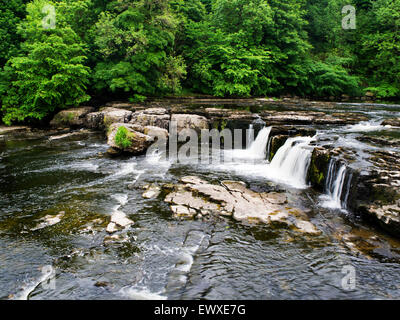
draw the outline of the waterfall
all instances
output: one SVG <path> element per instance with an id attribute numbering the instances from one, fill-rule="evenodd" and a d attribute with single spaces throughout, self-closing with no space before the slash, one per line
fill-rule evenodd
<path id="1" fill-rule="evenodd" d="M 226 159 L 232 159 L 255 160 L 265 160 L 267 152 L 266 148 L 269 140 L 269 137 L 272 127 L 265 127 L 260 130 L 255 140 L 251 142 L 247 149 L 240 149 L 226 150 L 224 151 Z M 253 135 L 250 130 L 253 130 L 253 125 L 250 125 L 249 129 L 248 128 L 247 138 L 249 138 L 249 131 Z"/>
<path id="2" fill-rule="evenodd" d="M 293 138 L 288 138 L 284 145 L 279 149 L 271 162 L 268 166 L 268 175 L 275 179 L 289 184 L 301 188 L 307 185 L 306 181 L 307 173 L 309 166 L 313 149 L 310 143 L 313 139 L 312 137 L 291 137 Z"/>
<path id="3" fill-rule="evenodd" d="M 321 197 L 324 201 L 323 200 L 322 206 L 329 208 L 336 209 L 346 209 L 347 205 L 347 201 L 349 196 L 351 184 L 352 176 L 351 174 L 347 174 L 348 171 L 346 165 L 338 163 L 335 159 L 332 159 L 329 164 L 327 176 L 325 184 L 325 194 Z M 346 184 L 346 178 L 348 179 Z"/>
<path id="4" fill-rule="evenodd" d="M 266 149 L 269 139 L 269 137 L 272 127 L 264 127 L 258 134 L 255 140 L 255 141 L 252 142 L 250 146 L 246 151 L 250 158 L 261 159 L 265 159 L 266 155 Z"/>
<path id="5" fill-rule="evenodd" d="M 246 146 L 248 147 L 253 143 L 254 139 L 254 131 L 253 124 L 251 124 L 250 123 L 249 128 L 247 131 Z"/>

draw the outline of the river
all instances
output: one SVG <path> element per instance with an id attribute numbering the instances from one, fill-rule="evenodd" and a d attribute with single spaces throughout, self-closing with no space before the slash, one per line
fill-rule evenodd
<path id="1" fill-rule="evenodd" d="M 324 195 L 308 186 L 300 169 L 285 175 L 265 159 L 249 163 L 243 158 L 224 165 L 179 164 L 143 156 L 115 158 L 103 156 L 108 147 L 103 134 L 92 131 L 54 140 L 44 137 L 26 139 L 4 137 L 0 152 L 0 299 L 400 299 L 400 241 L 377 228 L 361 220 L 337 201 L 338 188 L 343 189 L 343 184 L 337 176 L 332 178 L 330 192 Z M 288 228 L 240 223 L 228 217 L 212 217 L 201 220 L 176 220 L 162 197 L 155 199 L 143 199 L 143 186 L 150 184 L 176 183 L 182 176 L 195 175 L 213 183 L 225 180 L 237 180 L 245 182 L 250 189 L 257 191 L 284 191 L 289 199 L 306 212 L 313 224 L 322 232 L 318 235 L 298 233 Z M 370 120 L 355 125 L 335 126 L 316 126 L 317 136 L 327 138 L 331 144 L 353 149 L 358 159 L 350 165 L 364 166 L 370 150 L 381 149 L 398 151 L 397 147 L 378 146 L 358 140 L 359 136 L 400 138 L 400 129 L 380 126 L 381 119 L 400 116 L 400 105 L 338 104 L 336 112 L 349 110 L 367 115 Z M 109 216 L 118 209 L 134 221 L 134 225 L 121 232 L 119 241 L 113 241 L 105 230 Z M 355 270 L 355 287 L 349 289 L 343 284 L 348 266 Z M 289 158 L 282 148 L 282 162 Z"/>

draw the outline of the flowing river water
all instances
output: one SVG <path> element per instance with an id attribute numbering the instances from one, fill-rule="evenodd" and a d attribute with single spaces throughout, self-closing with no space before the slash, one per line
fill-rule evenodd
<path id="1" fill-rule="evenodd" d="M 263 158 L 269 132 L 266 127 L 258 132 L 257 139 L 247 151 L 236 151 L 237 157 L 229 163 L 211 165 L 170 163 L 155 156 L 112 158 L 103 156 L 108 147 L 103 134 L 89 132 L 58 139 L 40 138 L 22 139 L 3 137 L 0 149 L 0 299 L 6 299 L 400 299 L 400 241 L 358 218 L 343 206 L 344 169 L 330 167 L 331 174 L 325 195 L 308 187 L 304 171 L 311 152 L 310 143 L 315 138 L 294 138 L 281 147 L 271 163 Z M 163 198 L 147 199 L 142 198 L 143 186 L 150 183 L 176 183 L 182 176 L 195 175 L 214 183 L 224 180 L 244 181 L 250 189 L 257 191 L 284 191 L 290 200 L 306 212 L 312 222 L 322 233 L 318 235 L 297 233 L 288 228 L 240 223 L 225 217 L 211 217 L 205 220 L 177 220 Z M 379 147 L 357 140 L 359 136 L 384 136 L 400 138 L 400 129 L 385 127 L 378 124 L 385 118 L 400 116 L 400 106 L 355 104 L 337 104 L 337 109 L 367 114 L 369 121 L 350 126 L 317 126 L 317 137 L 333 137 L 334 144 L 351 148 L 357 156 L 356 166 L 364 165 L 369 151 Z M 112 241 L 105 230 L 111 214 L 117 210 L 121 211 L 136 223 L 120 233 L 120 241 Z M 345 266 L 355 269 L 355 287 L 348 290 L 343 284 Z"/>

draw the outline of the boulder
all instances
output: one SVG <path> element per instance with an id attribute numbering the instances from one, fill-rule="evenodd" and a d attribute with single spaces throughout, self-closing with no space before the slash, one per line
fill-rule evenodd
<path id="1" fill-rule="evenodd" d="M 100 110 L 100 112 L 104 114 L 103 123 L 105 128 L 111 127 L 110 126 L 114 123 L 128 123 L 130 120 L 133 112 L 128 110 L 109 107 L 107 107 Z"/>
<path id="2" fill-rule="evenodd" d="M 104 107 L 99 110 L 101 111 L 88 113 L 85 118 L 85 126 L 88 128 L 98 130 L 103 130 L 108 128 L 114 123 L 128 123 L 130 120 L 132 115 L 132 111 L 127 110 L 118 108 L 110 107 Z"/>
<path id="3" fill-rule="evenodd" d="M 185 129 L 193 129 L 200 132 L 201 130 L 205 129 L 209 130 L 209 123 L 207 119 L 203 116 L 196 115 L 192 114 L 173 114 L 171 118 L 171 122 L 175 122 L 176 123 L 177 131 L 178 133 Z"/>
<path id="4" fill-rule="evenodd" d="M 85 119 L 86 115 L 94 111 L 93 107 L 84 106 L 86 107 L 70 108 L 72 109 L 63 110 L 56 114 L 49 124 L 53 127 L 83 127 L 85 124 Z"/>
<path id="5" fill-rule="evenodd" d="M 134 112 L 131 118 L 130 123 L 142 126 L 143 127 L 150 126 L 157 127 L 168 130 L 169 126 L 170 116 L 165 108 L 150 108 L 143 110 Z"/>
<path id="6" fill-rule="evenodd" d="M 154 138 L 144 134 L 135 130 L 135 126 L 130 124 L 120 123 L 114 123 L 109 127 L 107 135 L 108 139 L 108 144 L 112 149 L 117 150 L 135 155 L 139 155 L 145 153 L 146 151 L 154 141 Z M 126 144 L 122 144 L 116 141 L 116 136 L 119 131 L 122 132 L 122 139 Z M 119 129 L 124 128 L 126 129 Z"/>
<path id="7" fill-rule="evenodd" d="M 148 199 L 152 199 L 158 197 L 161 192 L 161 188 L 159 186 L 152 184 L 145 187 L 145 191 L 142 195 L 143 198 Z"/>
<path id="8" fill-rule="evenodd" d="M 88 114 L 87 114 L 85 118 L 85 126 L 88 128 L 96 130 L 104 130 L 104 113 L 102 112 L 92 112 Z"/>

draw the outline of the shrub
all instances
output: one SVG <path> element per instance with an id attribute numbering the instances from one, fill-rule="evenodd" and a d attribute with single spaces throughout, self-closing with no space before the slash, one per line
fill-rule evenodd
<path id="1" fill-rule="evenodd" d="M 132 143 L 129 138 L 130 134 L 127 128 L 126 128 L 122 126 L 118 128 L 115 138 L 115 142 L 119 148 L 124 149 L 129 148 L 132 144 Z"/>

